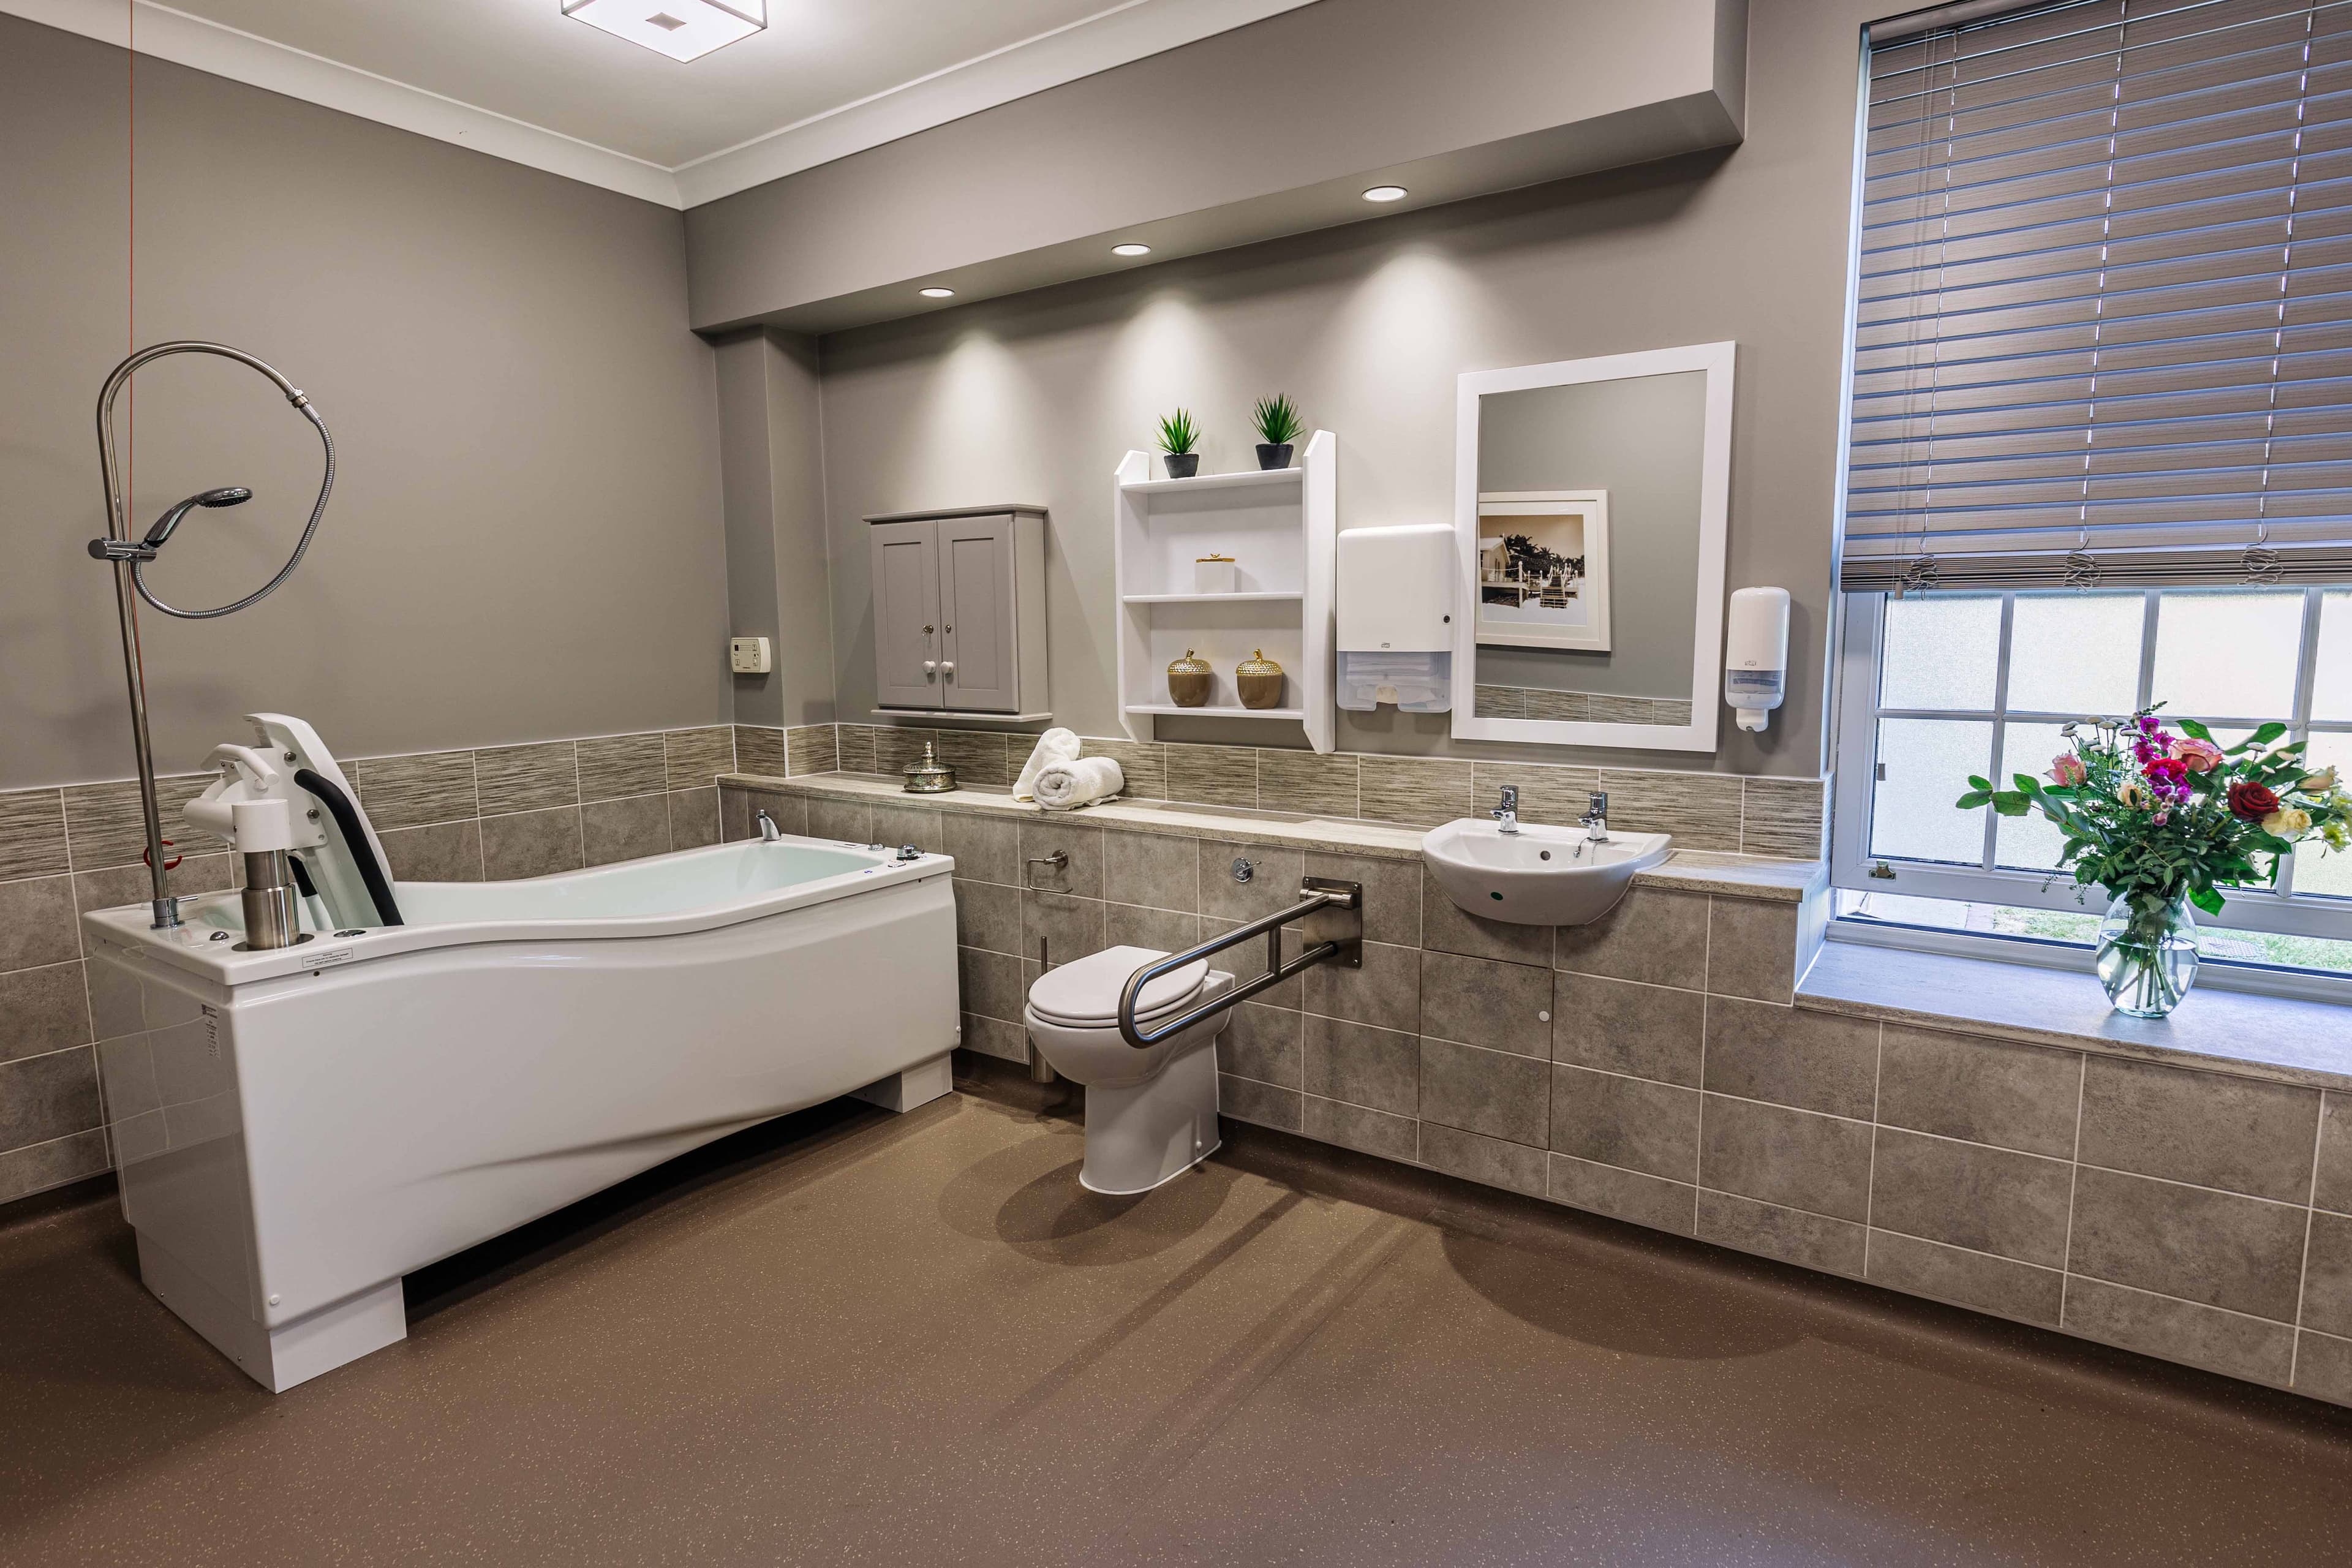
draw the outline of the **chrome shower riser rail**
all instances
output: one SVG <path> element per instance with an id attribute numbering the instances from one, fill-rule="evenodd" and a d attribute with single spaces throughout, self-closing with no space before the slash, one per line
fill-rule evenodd
<path id="1" fill-rule="evenodd" d="M 1139 969 L 1130 975 L 1122 991 L 1118 1019 L 1122 1038 L 1138 1049 L 1156 1045 L 1319 963 L 1331 963 L 1349 968 L 1361 968 L 1363 888 L 1357 882 L 1310 877 L 1302 879 L 1300 902 Z M 1146 1034 L 1137 1020 L 1136 1011 L 1142 990 L 1152 980 L 1215 953 L 1262 936 L 1267 938 L 1266 973 L 1236 985 L 1213 1000 Z M 1285 962 L 1281 954 L 1282 928 L 1295 921 L 1301 923 L 1305 948 L 1297 958 Z"/>

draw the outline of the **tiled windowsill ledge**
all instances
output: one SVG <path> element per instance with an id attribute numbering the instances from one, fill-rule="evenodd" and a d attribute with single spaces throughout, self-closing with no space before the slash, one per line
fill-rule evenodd
<path id="1" fill-rule="evenodd" d="M 1423 828 L 1381 822 L 1118 797 L 1071 812 L 1048 814 L 1034 805 L 1014 800 L 1006 787 L 968 786 L 940 794 L 912 795 L 887 776 L 835 773 L 783 776 L 739 773 L 720 776 L 721 785 L 762 792 L 891 804 L 903 806 L 1013 815 L 1182 837 L 1240 839 L 1306 850 L 1419 861 Z M 1636 885 L 1797 903 L 1827 875 L 1822 862 L 1770 858 L 1718 852 L 1675 850 L 1664 864 L 1636 876 Z"/>
<path id="2" fill-rule="evenodd" d="M 1798 984 L 1797 1007 L 1935 1030 L 2117 1056 L 2298 1086 L 2352 1092 L 2352 1009 L 2336 1004 L 2216 989 L 2197 990 L 2168 1020 L 2141 1020 L 2111 1010 L 2095 979 L 2088 973 L 1985 959 L 1831 942 Z"/>

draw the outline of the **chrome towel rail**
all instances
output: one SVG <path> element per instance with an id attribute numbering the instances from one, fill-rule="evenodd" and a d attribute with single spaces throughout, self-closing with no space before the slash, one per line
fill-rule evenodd
<path id="1" fill-rule="evenodd" d="M 1318 963 L 1332 963 L 1347 968 L 1361 968 L 1363 889 L 1359 882 L 1308 877 L 1302 879 L 1299 903 L 1136 970 L 1124 985 L 1118 1009 L 1119 1032 L 1129 1046 L 1143 1049 L 1169 1038 L 1205 1018 L 1223 1011 Z M 1153 979 L 1261 935 L 1267 937 L 1266 972 L 1147 1034 L 1139 1026 L 1136 1011 L 1142 988 Z M 1281 954 L 1282 927 L 1299 921 L 1305 946 L 1298 957 L 1285 963 Z"/>

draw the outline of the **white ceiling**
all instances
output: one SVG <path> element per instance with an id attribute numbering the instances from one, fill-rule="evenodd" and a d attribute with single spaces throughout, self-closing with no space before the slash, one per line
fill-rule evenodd
<path id="1" fill-rule="evenodd" d="M 686 65 L 561 16 L 558 0 L 0 0 L 0 8 L 246 81 L 676 205 L 689 205 L 1309 2 L 1306 0 L 768 0 L 768 29 Z"/>

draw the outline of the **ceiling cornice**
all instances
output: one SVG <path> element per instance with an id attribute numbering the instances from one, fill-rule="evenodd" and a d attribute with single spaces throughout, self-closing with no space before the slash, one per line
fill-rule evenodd
<path id="1" fill-rule="evenodd" d="M 140 53 L 674 208 L 692 207 L 1054 87 L 1308 4 L 1314 0 L 1120 0 L 1097 14 L 684 164 L 666 167 L 144 0 L 0 0 L 1 12 L 121 47 L 134 44 Z"/>

